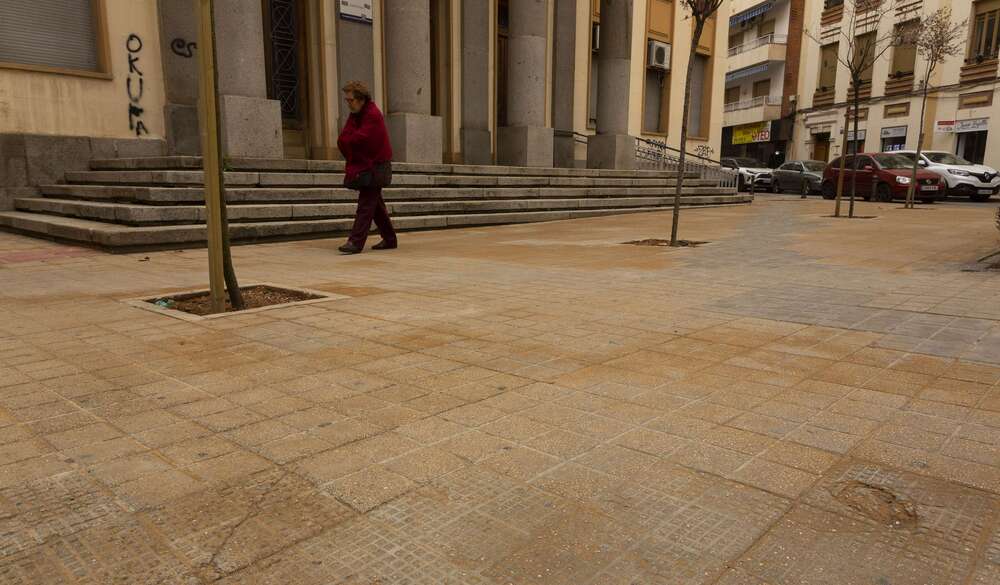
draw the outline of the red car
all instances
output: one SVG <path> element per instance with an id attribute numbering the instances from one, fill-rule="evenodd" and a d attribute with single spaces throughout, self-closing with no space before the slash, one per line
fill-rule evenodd
<path id="1" fill-rule="evenodd" d="M 856 196 L 865 200 L 888 201 L 895 199 L 905 199 L 912 173 L 912 160 L 898 154 L 890 153 L 861 153 L 854 155 L 848 155 L 845 164 L 845 171 L 843 196 L 849 198 L 852 180 L 852 175 L 856 177 Z M 923 202 L 928 203 L 945 198 L 945 189 L 939 175 L 919 167 L 916 175 L 919 189 L 915 191 L 914 198 Z M 824 199 L 835 199 L 841 161 L 839 157 L 828 164 L 824 170 L 821 188 Z"/>

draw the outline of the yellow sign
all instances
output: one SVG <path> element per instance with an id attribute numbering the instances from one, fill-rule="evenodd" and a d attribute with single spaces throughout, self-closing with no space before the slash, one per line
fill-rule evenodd
<path id="1" fill-rule="evenodd" d="M 771 141 L 771 125 L 770 121 L 756 123 L 734 127 L 732 137 L 732 144 L 734 145 L 767 142 Z"/>

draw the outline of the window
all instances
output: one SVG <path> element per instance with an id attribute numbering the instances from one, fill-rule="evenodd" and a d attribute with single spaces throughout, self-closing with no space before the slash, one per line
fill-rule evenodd
<path id="1" fill-rule="evenodd" d="M 843 5 L 844 0 L 825 0 L 824 4 L 824 8 L 827 9 Z"/>
<path id="2" fill-rule="evenodd" d="M 770 95 L 770 91 L 771 79 L 765 79 L 764 80 L 758 81 L 753 84 L 753 97 L 761 97 Z"/>
<path id="3" fill-rule="evenodd" d="M 103 27 L 103 0 L 35 0 L 31 2 L 0 2 L 0 64 L 20 68 L 101 74 L 106 73 L 105 42 Z"/>
<path id="4" fill-rule="evenodd" d="M 837 73 L 839 44 L 835 43 L 826 45 L 821 48 L 821 63 L 818 89 L 821 91 L 833 90 L 835 86 Z"/>
<path id="5" fill-rule="evenodd" d="M 651 133 L 662 133 L 666 131 L 663 116 L 664 89 L 666 85 L 664 72 L 653 69 L 647 69 L 645 77 L 643 116 L 643 131 Z"/>
<path id="6" fill-rule="evenodd" d="M 772 19 L 767 21 L 762 22 L 758 27 L 758 38 L 765 37 L 769 35 L 773 35 L 775 31 L 775 21 L 776 20 Z"/>
<path id="7" fill-rule="evenodd" d="M 874 55 L 875 31 L 855 37 L 855 42 L 854 63 L 863 65 L 864 69 L 861 73 L 861 77 L 862 83 L 871 82 L 874 60 Z"/>
<path id="8" fill-rule="evenodd" d="M 705 91 L 709 86 L 709 77 L 708 73 L 709 61 L 708 57 L 700 54 L 696 54 L 692 56 L 695 61 L 691 77 L 691 96 L 688 123 L 688 129 L 691 136 L 698 137 L 705 137 L 708 132 L 705 116 L 706 111 L 703 107 L 705 99 Z"/>
<path id="9" fill-rule="evenodd" d="M 975 164 L 983 164 L 985 156 L 988 131 L 978 131 L 976 132 L 969 132 L 959 133 L 957 143 L 957 155 Z"/>
<path id="10" fill-rule="evenodd" d="M 856 169 L 863 170 L 866 166 L 870 166 L 875 167 L 874 163 L 871 157 L 861 156 L 856 159 Z"/>
<path id="11" fill-rule="evenodd" d="M 973 21 L 972 40 L 970 44 L 969 57 L 973 59 L 992 59 L 997 57 L 1000 50 L 1000 2 L 994 0 L 987 2 L 977 2 L 975 6 L 975 16 Z"/>
<path id="12" fill-rule="evenodd" d="M 801 167 L 799 163 L 787 163 L 778 168 L 779 170 L 797 172 L 801 170 Z"/>
<path id="13" fill-rule="evenodd" d="M 725 103 L 728 104 L 739 102 L 741 97 L 741 89 L 739 85 L 734 87 L 726 88 L 725 93 Z"/>
<path id="14" fill-rule="evenodd" d="M 897 45 L 893 49 L 892 63 L 890 73 L 890 77 L 902 77 L 913 74 L 915 66 L 916 52 L 916 48 L 913 42 L 913 36 L 916 32 L 920 21 L 913 20 L 897 25 L 897 32 L 903 40 L 904 44 Z"/>

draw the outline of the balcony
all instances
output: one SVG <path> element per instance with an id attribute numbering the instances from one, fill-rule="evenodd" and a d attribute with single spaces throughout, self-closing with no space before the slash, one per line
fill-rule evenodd
<path id="1" fill-rule="evenodd" d="M 890 75 L 886 82 L 885 89 L 885 95 L 889 96 L 904 95 L 912 92 L 914 85 L 914 76 L 913 72 L 905 72 L 897 75 Z"/>
<path id="2" fill-rule="evenodd" d="M 770 34 L 759 38 L 730 48 L 728 53 L 727 70 L 731 72 L 770 61 L 785 61 L 786 54 L 787 35 L 780 35 Z"/>
<path id="3" fill-rule="evenodd" d="M 727 127 L 765 121 L 778 120 L 781 116 L 782 97 L 773 96 L 761 96 L 752 99 L 729 103 L 724 105 L 724 116 L 723 125 Z"/>
<path id="4" fill-rule="evenodd" d="M 967 59 L 966 64 L 961 67 L 960 74 L 960 83 L 965 84 L 969 84 L 995 80 L 998 72 L 998 58 L 994 57 L 983 59 L 984 58 Z"/>

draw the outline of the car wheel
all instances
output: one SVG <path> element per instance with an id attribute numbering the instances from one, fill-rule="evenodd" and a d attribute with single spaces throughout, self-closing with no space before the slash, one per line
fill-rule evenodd
<path id="1" fill-rule="evenodd" d="M 782 192 L 779 185 L 777 180 L 773 178 L 772 179 L 772 180 L 770 188 L 771 192 L 775 194 L 778 194 Z"/>
<path id="2" fill-rule="evenodd" d="M 881 183 L 877 185 L 876 192 L 876 201 L 881 202 L 892 202 L 892 193 L 890 188 L 886 183 Z"/>
<path id="3" fill-rule="evenodd" d="M 823 183 L 821 189 L 823 198 L 829 200 L 835 199 L 836 195 L 835 188 L 831 183 L 827 182 L 828 183 Z"/>

